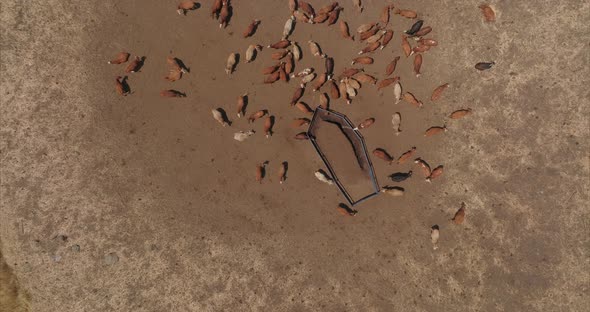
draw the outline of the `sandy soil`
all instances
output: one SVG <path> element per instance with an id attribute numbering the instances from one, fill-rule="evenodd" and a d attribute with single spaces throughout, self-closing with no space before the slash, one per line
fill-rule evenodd
<path id="1" fill-rule="evenodd" d="M 484 24 L 475 1 L 395 1 L 396 6 L 417 10 L 441 45 L 425 54 L 422 78 L 413 77 L 411 60 L 401 60 L 397 70 L 404 87 L 426 103 L 421 111 L 403 102 L 395 107 L 391 90 L 377 93 L 374 86 L 364 85 L 352 106 L 336 100 L 331 107 L 347 114 L 354 123 L 375 116 L 377 123 L 363 132 L 369 151 L 380 146 L 396 157 L 413 146 L 433 166 L 444 164 L 446 173 L 429 185 L 416 176 L 404 184 L 407 194 L 402 198 L 379 196 L 358 206 L 359 214 L 353 218 L 341 217 L 334 208 L 345 199 L 332 187 L 316 180 L 312 173 L 323 166 L 309 142 L 292 140 L 297 131 L 288 126 L 292 119 L 302 115 L 288 104 L 297 83 L 264 85 L 259 70 L 271 64 L 269 48 L 262 51 L 253 64 L 239 63 L 232 78 L 223 73 L 230 52 L 244 53 L 250 43 L 268 44 L 279 40 L 288 12 L 286 1 L 233 1 L 234 14 L 226 30 L 207 16 L 211 0 L 185 17 L 175 14 L 176 1 L 95 1 L 83 3 L 32 0 L 1 3 L 1 195 L 0 228 L 2 254 L 23 289 L 29 293 L 32 311 L 561 311 L 583 311 L 589 302 L 589 179 L 588 30 L 590 5 L 579 1 L 493 1 L 499 16 L 495 24 Z M 298 41 L 305 55 L 298 67 L 323 68 L 323 60 L 311 57 L 306 42 L 313 38 L 335 61 L 338 74 L 363 45 L 341 39 L 336 26 L 297 24 L 292 39 Z M 133 94 L 123 98 L 114 93 L 113 79 L 123 68 L 105 63 L 121 49 L 146 57 L 145 67 L 128 78 Z M 236 97 L 249 91 L 248 112 L 266 108 L 277 119 L 272 139 L 263 137 L 261 120 L 252 125 L 233 117 Z M 380 78 L 388 61 L 400 54 L 399 35 L 412 22 L 393 16 L 394 39 L 388 48 L 376 53 L 376 63 L 364 69 Z M 345 0 L 341 17 L 352 27 L 377 19 L 384 2 L 364 0 L 366 10 L 358 15 Z M 183 60 L 192 72 L 173 84 L 161 78 L 167 73 L 166 56 L 171 54 Z M 393 171 L 408 171 L 412 164 L 392 167 L 372 159 L 381 185 Z M 221 127 L 210 115 L 214 107 L 223 107 L 234 121 L 231 127 Z M 453 85 L 436 105 L 427 100 L 433 88 L 444 82 Z M 450 131 L 435 139 L 421 136 L 425 128 L 446 123 Z M 396 110 L 403 114 L 403 135 L 394 137 L 389 120 Z M 261 184 L 254 183 L 255 164 L 269 160 L 267 179 Z M 254 38 L 244 39 L 240 34 L 254 17 L 263 20 Z M 469 106 L 475 113 L 460 121 L 447 121 L 448 112 Z M 466 222 L 459 226 L 448 222 L 463 201 L 467 206 Z M 188 93 L 185 99 L 161 99 L 158 92 L 169 87 Z M 432 250 L 429 229 L 435 223 L 441 227 L 440 249 Z M 233 132 L 252 128 L 259 132 L 244 143 L 232 140 Z M 281 161 L 289 162 L 288 180 L 280 186 L 276 174 Z M 491 71 L 477 72 L 472 65 L 491 59 L 498 63 Z M 308 91 L 303 100 L 314 108 L 318 100 Z M 310 1 L 317 8 L 325 2 Z"/>

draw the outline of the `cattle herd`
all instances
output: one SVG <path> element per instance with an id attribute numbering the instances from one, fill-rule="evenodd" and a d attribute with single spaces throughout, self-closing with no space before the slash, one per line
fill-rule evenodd
<path id="1" fill-rule="evenodd" d="M 280 40 L 265 47 L 259 44 L 253 44 L 246 47 L 245 62 L 253 62 L 264 48 L 271 50 L 270 57 L 272 63 L 262 70 L 264 84 L 272 84 L 278 81 L 288 82 L 298 80 L 289 104 L 303 114 L 312 115 L 313 109 L 300 100 L 309 88 L 313 92 L 318 92 L 319 106 L 328 109 L 330 101 L 341 100 L 351 105 L 363 84 L 374 85 L 376 90 L 391 89 L 391 104 L 397 104 L 402 101 L 419 109 L 424 105 L 412 92 L 403 90 L 400 76 L 394 76 L 397 64 L 403 58 L 400 54 L 389 60 L 380 78 L 365 72 L 363 67 L 372 65 L 380 51 L 397 43 L 405 59 L 411 59 L 415 76 L 420 77 L 424 54 L 438 46 L 438 41 L 428 36 L 434 28 L 424 25 L 417 12 L 389 4 L 384 5 L 375 21 L 368 22 L 353 29 L 339 15 L 345 9 L 336 1 L 316 9 L 308 2 L 297 0 L 286 0 L 290 14 L 286 19 Z M 346 40 L 365 42 L 365 46 L 353 60 L 343 60 L 351 64 L 336 76 L 333 71 L 335 60 L 324 52 L 319 43 L 311 40 L 301 44 L 290 39 L 296 23 L 337 25 L 340 35 Z M 385 150 L 379 147 L 371 152 L 373 156 L 385 162 L 401 164 L 413 160 L 426 182 L 430 182 L 443 174 L 443 164 L 432 168 L 425 160 L 416 157 L 417 147 L 413 147 L 395 159 Z M 219 28 L 225 28 L 230 21 L 233 12 L 230 0 L 211 0 L 210 15 L 219 22 Z M 177 81 L 190 72 L 182 61 L 171 55 L 167 57 L 168 73 L 163 79 L 172 82 Z M 263 119 L 263 132 L 268 139 L 272 136 L 275 116 L 270 116 L 267 110 L 259 110 L 250 113 L 247 123 L 254 123 L 259 119 Z M 325 72 L 309 67 L 295 70 L 303 55 L 301 45 L 307 45 L 311 56 L 323 59 Z M 126 76 L 117 76 L 115 80 L 116 92 L 123 96 L 131 94 Z M 177 14 L 184 15 L 201 7 L 199 3 L 192 1 L 183 1 L 178 4 Z M 225 65 L 226 75 L 232 75 L 239 61 L 238 52 L 230 52 Z M 392 15 L 411 21 L 409 29 L 393 31 L 390 21 Z M 123 70 L 127 74 L 139 72 L 145 57 L 135 56 Z M 245 116 L 248 92 L 238 96 L 235 111 L 238 118 Z M 212 111 L 213 118 L 223 126 L 232 124 L 224 110 L 215 107 Z M 497 14 L 490 5 L 482 4 L 480 8 L 484 22 L 494 22 Z M 245 29 L 242 35 L 246 38 L 254 36 L 262 21 L 254 18 Z M 434 88 L 429 101 L 436 102 L 442 98 L 449 84 L 442 83 Z M 393 134 L 398 135 L 402 132 L 402 115 L 397 111 L 392 117 Z M 440 135 L 448 130 L 446 124 L 426 128 L 424 136 Z M 119 52 L 108 64 L 123 64 L 128 62 L 131 56 L 129 52 Z M 460 119 L 472 113 L 471 108 L 461 108 L 449 113 L 449 119 Z M 160 96 L 169 98 L 186 97 L 186 93 L 173 89 L 160 91 Z M 394 173 L 388 177 L 394 182 L 402 182 L 412 176 L 412 171 Z M 266 163 L 256 164 L 255 178 L 260 184 L 266 175 Z M 381 192 L 393 196 L 402 196 L 405 190 L 400 187 L 384 187 Z M 465 218 L 465 204 L 462 205 L 451 220 L 456 224 L 462 224 Z M 256 134 L 254 130 L 235 132 L 234 139 L 241 142 Z M 308 125 L 311 119 L 300 117 L 292 120 L 291 127 L 298 128 Z M 341 203 L 336 209 L 345 216 L 353 216 L 358 212 Z M 279 182 L 284 183 L 286 179 L 287 162 L 282 162 L 278 169 Z M 318 180 L 332 185 L 333 181 L 326 172 L 319 170 L 315 174 Z M 352 0 L 353 14 L 362 14 L 364 8 L 361 0 Z M 432 244 L 436 250 L 439 236 L 439 228 L 436 224 L 431 229 Z M 361 130 L 371 126 L 375 122 L 375 118 L 367 118 L 354 130 Z M 495 62 L 480 62 L 475 65 L 476 70 L 489 70 Z M 306 132 L 300 132 L 293 137 L 298 140 L 308 140 Z"/>

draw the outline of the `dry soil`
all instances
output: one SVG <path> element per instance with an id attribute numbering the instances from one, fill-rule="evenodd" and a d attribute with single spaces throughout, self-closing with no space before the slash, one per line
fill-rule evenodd
<path id="1" fill-rule="evenodd" d="M 362 132 L 370 150 L 381 146 L 396 157 L 413 146 L 433 166 L 444 165 L 445 174 L 429 185 L 417 174 L 404 184 L 406 195 L 401 198 L 379 196 L 359 205 L 357 217 L 341 217 L 334 208 L 344 200 L 335 187 L 317 181 L 312 173 L 323 166 L 309 142 L 292 140 L 297 131 L 287 125 L 301 114 L 288 104 L 297 82 L 263 85 L 260 69 L 271 64 L 270 49 L 264 49 L 252 64 L 242 62 L 249 43 L 268 44 L 279 40 L 288 14 L 287 1 L 232 1 L 234 9 L 229 26 L 222 30 L 209 16 L 210 0 L 200 1 L 203 7 L 180 17 L 175 12 L 176 1 L 20 1 L 0 3 L 1 39 L 1 193 L 0 228 L 2 254 L 10 270 L 2 269 L 14 284 L 8 294 L 24 294 L 33 311 L 584 311 L 589 302 L 589 159 L 588 26 L 590 3 L 582 1 L 491 1 L 497 12 L 496 23 L 483 23 L 477 1 L 395 1 L 395 6 L 417 10 L 440 45 L 425 54 L 422 78 L 412 76 L 410 59 L 401 58 L 397 71 L 404 87 L 426 103 L 421 111 L 405 103 L 394 105 L 391 88 L 378 93 L 374 86 L 364 84 L 352 106 L 337 100 L 330 105 L 356 123 L 373 116 L 377 123 Z M 336 62 L 337 75 L 363 46 L 340 38 L 337 26 L 297 24 L 292 39 L 298 41 L 305 56 L 296 69 L 311 66 L 322 70 L 323 60 L 310 56 L 306 42 L 313 38 Z M 124 67 L 105 63 L 121 49 L 147 58 L 141 72 L 128 75 L 133 94 L 123 98 L 114 92 L 114 79 Z M 263 138 L 261 120 L 251 125 L 234 117 L 235 98 L 246 91 L 250 96 L 247 112 L 265 108 L 277 119 L 272 139 Z M 375 53 L 376 63 L 364 68 L 381 79 L 386 64 L 400 52 L 400 33 L 413 22 L 393 15 L 394 39 L 386 49 Z M 363 14 L 354 11 L 349 0 L 340 0 L 345 9 L 340 16 L 352 27 L 377 19 L 385 1 L 366 0 Z M 181 81 L 170 83 L 161 78 L 167 73 L 166 55 L 178 56 L 191 70 Z M 412 164 L 391 167 L 373 158 L 381 186 L 392 171 L 408 171 Z M 224 107 L 234 124 L 223 128 L 211 118 L 211 108 Z M 242 58 L 231 78 L 223 70 L 230 52 L 240 53 Z M 432 89 L 446 81 L 452 85 L 436 105 L 428 100 Z M 425 128 L 446 123 L 450 131 L 436 138 L 423 138 Z M 255 164 L 269 160 L 267 177 L 262 184 L 254 183 Z M 185 99 L 161 99 L 158 92 L 169 87 L 188 93 Z M 403 134 L 394 137 L 390 121 L 396 110 L 403 115 Z M 452 110 L 469 107 L 474 114 L 456 122 L 445 118 Z M 462 226 L 448 222 L 463 201 L 468 215 Z M 254 17 L 262 21 L 253 38 L 245 39 L 240 35 Z M 234 141 L 233 132 L 253 128 L 259 133 L 244 142 Z M 430 242 L 430 226 L 440 225 L 440 248 L 434 251 Z M 289 162 L 288 180 L 279 185 L 276 173 L 281 162 Z M 495 68 L 481 73 L 473 68 L 475 62 L 495 60 Z M 319 102 L 308 89 L 303 100 L 313 107 Z M 311 1 L 316 9 L 328 1 Z"/>

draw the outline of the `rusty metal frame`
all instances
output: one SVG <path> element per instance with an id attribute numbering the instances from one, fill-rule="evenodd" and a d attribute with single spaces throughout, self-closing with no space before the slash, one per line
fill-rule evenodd
<path id="1" fill-rule="evenodd" d="M 347 116 L 341 113 L 332 110 L 324 109 L 318 106 L 315 111 L 307 131 L 307 134 L 316 151 L 322 160 L 332 177 L 332 178 L 340 191 L 345 197 L 351 206 L 356 205 L 376 195 L 380 194 L 380 188 L 375 173 L 364 139 L 360 132 L 356 130 L 354 126 Z M 362 145 L 362 152 L 369 166 L 371 180 L 373 184 L 374 192 L 367 195 L 356 201 L 349 195 L 345 188 L 339 180 L 336 173 L 330 163 L 321 150 L 311 130 L 316 122 L 324 122 L 318 114 L 322 114 L 326 113 L 335 115 L 344 121 L 348 127 L 352 129 L 354 133 L 360 141 Z"/>

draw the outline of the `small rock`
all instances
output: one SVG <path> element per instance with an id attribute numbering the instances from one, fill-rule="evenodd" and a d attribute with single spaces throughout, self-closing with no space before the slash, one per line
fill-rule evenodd
<path id="1" fill-rule="evenodd" d="M 80 252 L 80 246 L 76 244 L 76 245 L 71 246 L 71 250 L 74 252 Z"/>
<path id="2" fill-rule="evenodd" d="M 104 262 L 108 265 L 113 265 L 119 261 L 119 257 L 114 253 L 108 253 L 104 258 Z"/>
<path id="3" fill-rule="evenodd" d="M 32 271 L 32 267 L 30 263 L 26 262 L 21 266 L 22 271 L 26 273 L 30 272 Z"/>
<path id="4" fill-rule="evenodd" d="M 55 255 L 51 256 L 51 258 L 54 262 L 58 262 L 60 261 L 62 257 L 58 255 Z"/>

